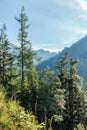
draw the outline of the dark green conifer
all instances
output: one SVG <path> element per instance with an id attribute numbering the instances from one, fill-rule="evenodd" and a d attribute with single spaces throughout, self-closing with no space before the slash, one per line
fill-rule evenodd
<path id="1" fill-rule="evenodd" d="M 18 57 L 17 55 L 18 60 L 18 64 L 21 69 L 21 85 L 25 84 L 24 83 L 24 76 L 25 78 L 24 72 L 26 60 L 26 54 L 27 56 L 26 52 L 27 54 L 27 48 L 31 47 L 29 46 L 31 45 L 29 40 L 28 39 L 28 31 L 29 25 L 27 24 L 28 20 L 28 16 L 27 18 L 24 7 L 22 7 L 21 12 L 18 18 L 17 16 L 16 19 L 20 26 L 19 31 L 18 37 L 19 45 L 19 49 L 18 47 L 19 53 Z"/>

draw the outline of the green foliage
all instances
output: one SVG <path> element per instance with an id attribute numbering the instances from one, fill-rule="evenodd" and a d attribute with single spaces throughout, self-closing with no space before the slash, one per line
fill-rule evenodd
<path id="1" fill-rule="evenodd" d="M 17 63 L 19 75 L 19 79 L 18 84 L 19 84 L 19 88 L 16 95 L 17 99 L 19 100 L 21 105 L 27 110 L 33 110 L 31 111 L 35 112 L 35 104 L 37 97 L 37 93 L 38 85 L 36 75 L 35 67 L 33 61 L 33 57 L 34 59 L 35 54 L 32 49 L 32 47 L 30 41 L 28 39 L 28 31 L 29 25 L 27 24 L 28 22 L 28 18 L 25 12 L 24 6 L 23 8 L 22 6 L 21 13 L 20 12 L 19 17 L 16 17 L 17 22 L 18 22 L 20 27 L 19 28 L 18 39 L 19 43 L 19 47 L 16 49 L 19 50 L 19 54 L 17 56 Z"/>
<path id="2" fill-rule="evenodd" d="M 50 121 L 47 120 L 51 119 L 52 120 L 51 122 L 58 122 L 62 120 L 63 120 L 62 115 L 65 108 L 64 105 L 65 105 L 64 94 L 64 90 L 59 89 L 58 87 L 58 83 L 59 81 L 57 77 L 54 72 L 54 70 L 53 72 L 50 68 L 46 68 L 41 72 L 39 74 L 39 83 L 38 98 L 37 104 L 38 108 L 37 107 L 38 114 L 37 114 L 39 121 L 44 121 L 47 126 L 51 125 L 53 124 L 48 122 Z"/>
<path id="3" fill-rule="evenodd" d="M 16 75 L 16 70 L 14 62 L 14 58 L 15 59 L 13 54 L 11 53 L 9 45 L 10 45 L 10 43 L 7 37 L 6 32 L 6 25 L 3 25 L 1 30 L 0 31 L 0 83 L 3 84 L 5 89 L 7 93 L 7 97 L 9 98 L 13 96 L 11 95 L 15 95 L 15 88 L 18 88 L 13 86 L 15 85 L 12 84 L 12 81 L 13 83 Z"/>
<path id="4" fill-rule="evenodd" d="M 35 117 L 32 113 L 28 112 L 25 112 L 24 108 L 23 108 L 20 106 L 19 105 L 16 101 L 13 101 L 11 100 L 7 102 L 5 99 L 4 95 L 0 90 L 0 127 L 4 130 L 10 130 L 8 129 L 13 130 L 41 130 L 43 127 L 43 125 L 39 125 L 35 118 Z"/>
<path id="5" fill-rule="evenodd" d="M 80 91 L 80 96 L 79 97 L 80 103 L 79 112 L 78 110 L 79 115 L 79 119 L 78 119 L 80 123 L 84 128 L 86 130 L 87 128 L 87 122 L 86 124 L 87 120 L 87 95 L 84 91 Z"/>
<path id="6" fill-rule="evenodd" d="M 6 25 L 3 25 L 2 29 L 0 31 L 0 78 L 2 78 L 2 82 L 5 86 L 6 85 L 8 76 L 9 62 L 9 43 L 6 33 L 5 34 L 6 29 Z"/>
<path id="7" fill-rule="evenodd" d="M 27 18 L 24 7 L 22 7 L 21 12 L 19 15 L 19 17 L 16 17 L 16 19 L 20 26 L 19 30 L 18 39 L 20 45 L 19 48 L 16 48 L 19 50 L 19 54 L 17 55 L 18 63 L 18 67 L 20 68 L 21 80 L 21 85 L 24 85 L 25 76 L 25 72 L 26 68 L 27 68 L 31 69 L 29 68 L 33 63 L 33 54 L 34 56 L 32 49 L 31 48 L 31 44 L 29 40 L 28 39 L 28 31 L 27 31 L 29 27 L 28 23 L 27 25 L 28 20 L 28 16 Z"/>
<path id="8" fill-rule="evenodd" d="M 19 44 L 20 44 L 18 48 L 19 52 L 16 56 L 16 60 L 15 61 L 15 57 L 11 52 L 10 54 L 9 41 L 5 32 L 6 30 L 5 24 L 0 31 L 0 81 L 3 85 L 4 86 L 0 88 L 4 88 L 5 94 L 1 91 L 0 92 L 0 127 L 4 130 L 39 130 L 43 129 L 43 124 L 39 125 L 35 117 L 36 115 L 39 122 L 44 122 L 45 125 L 44 130 L 48 129 L 51 130 L 58 130 L 56 129 L 65 130 L 75 130 L 79 129 L 86 130 L 87 128 L 87 94 L 83 91 L 82 86 L 82 78 L 78 75 L 77 70 L 78 60 L 76 59 L 74 60 L 69 57 L 67 53 L 63 56 L 60 59 L 57 63 L 56 68 L 58 73 L 57 74 L 52 70 L 48 67 L 43 70 L 39 72 L 36 72 L 35 67 L 33 61 L 33 59 L 36 54 L 33 52 L 31 44 L 29 40 L 28 39 L 28 32 L 27 32 L 29 25 L 27 24 L 28 20 L 28 18 L 26 15 L 24 7 L 22 7 L 21 12 L 18 18 L 16 18 L 16 19 L 20 26 L 19 31 L 18 38 Z M 15 63 L 17 63 L 16 66 L 15 68 Z M 28 111 L 33 111 L 31 112 Z"/>
<path id="9" fill-rule="evenodd" d="M 72 130 L 82 121 L 79 121 L 80 115 L 81 115 L 81 111 L 83 111 L 82 104 L 83 104 L 83 100 L 81 95 L 82 93 L 84 98 L 84 94 L 83 92 L 82 89 L 82 80 L 81 78 L 77 73 L 76 65 L 78 64 L 78 60 L 76 59 L 77 60 L 70 59 L 68 55 L 66 53 L 60 60 L 57 65 L 58 71 L 58 75 L 60 82 L 60 89 L 64 89 L 65 91 L 64 95 L 65 97 L 65 108 L 63 116 L 63 121 L 62 126 L 64 125 L 63 129 L 67 129 Z"/>

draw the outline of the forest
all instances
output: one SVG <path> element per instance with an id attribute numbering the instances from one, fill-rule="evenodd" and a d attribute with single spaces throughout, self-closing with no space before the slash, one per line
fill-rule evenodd
<path id="1" fill-rule="evenodd" d="M 15 19 L 19 25 L 18 34 L 18 39 L 19 46 L 16 46 L 14 52 L 11 52 L 9 45 L 10 45 L 10 41 L 6 33 L 6 27 L 5 23 L 0 30 L 0 130 L 87 130 L 87 94 L 85 90 L 84 89 L 83 82 L 83 78 L 78 75 L 78 73 L 77 68 L 80 61 L 76 58 L 77 59 L 72 59 L 67 52 L 66 54 L 59 59 L 55 67 L 56 69 L 56 73 L 51 69 L 48 67 L 40 71 L 36 71 L 36 67 L 34 63 L 34 59 L 35 59 L 37 54 L 33 51 L 32 47 L 32 43 L 28 39 L 28 31 L 29 27 L 28 18 L 24 7 L 23 6 L 18 17 L 15 17 Z M 17 52 L 19 53 L 14 53 Z"/>

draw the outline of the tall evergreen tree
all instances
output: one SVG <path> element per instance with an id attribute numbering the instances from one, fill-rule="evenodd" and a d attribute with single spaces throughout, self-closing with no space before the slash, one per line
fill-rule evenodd
<path id="1" fill-rule="evenodd" d="M 1 47 L 1 42 L 2 44 L 1 39 L 1 35 L 0 38 L 0 83 L 1 81 L 2 77 L 1 79 L 2 75 L 2 67 L 1 62 L 2 58 Z"/>
<path id="2" fill-rule="evenodd" d="M 24 72 L 26 60 L 26 57 L 27 53 L 26 55 L 27 49 L 28 48 L 31 46 L 29 39 L 28 41 L 28 34 L 27 29 L 28 31 L 29 25 L 27 24 L 28 20 L 28 16 L 27 18 L 24 7 L 22 7 L 21 12 L 18 18 L 17 16 L 16 19 L 20 26 L 19 30 L 18 39 L 20 46 L 18 50 L 19 50 L 18 61 L 19 67 L 21 67 L 21 85 L 25 84 L 24 83 Z"/>
<path id="3" fill-rule="evenodd" d="M 2 81 L 2 82 L 5 86 L 8 78 L 8 75 L 9 71 L 8 73 L 9 63 L 9 53 L 10 55 L 9 50 L 9 43 L 6 33 L 5 34 L 6 29 L 6 25 L 4 24 L 1 30 L 0 35 L 0 40 L 1 46 L 0 50 L 1 48 L 0 53 L 0 69 L 2 70 L 0 70 Z"/>
<path id="4" fill-rule="evenodd" d="M 37 93 L 37 85 L 38 87 L 36 76 L 35 65 L 34 67 L 33 59 L 35 55 L 35 54 L 32 49 L 32 46 L 29 40 L 28 39 L 28 31 L 29 25 L 27 24 L 28 20 L 28 16 L 27 18 L 24 7 L 22 7 L 21 12 L 18 18 L 17 16 L 16 19 L 17 21 L 20 25 L 18 39 L 20 45 L 18 49 L 19 51 L 19 53 L 17 57 L 18 59 L 18 67 L 21 71 L 20 76 L 21 74 L 21 78 L 20 82 L 21 80 L 20 90 L 18 94 L 18 97 L 20 101 L 22 106 L 23 106 L 27 109 L 31 109 L 34 113 L 34 108 L 37 96 L 36 97 Z"/>
<path id="5" fill-rule="evenodd" d="M 78 60 L 74 60 L 70 59 L 65 53 L 65 56 L 61 58 L 58 64 L 57 63 L 58 72 L 59 72 L 58 76 L 60 80 L 61 84 L 60 87 L 61 89 L 65 89 L 65 102 L 66 100 L 65 109 L 66 107 L 63 117 L 64 120 L 62 125 L 64 126 L 63 129 L 65 130 L 69 129 L 70 130 L 74 130 L 75 126 L 76 128 L 78 123 L 79 123 L 79 119 L 78 119 L 80 115 L 79 116 L 78 110 L 79 112 L 79 108 L 81 105 L 81 100 L 79 100 L 80 98 L 80 93 L 79 89 L 80 91 L 82 86 L 81 81 L 81 77 L 77 74 L 76 65 L 77 63 L 78 65 Z"/>
<path id="6" fill-rule="evenodd" d="M 68 127 L 70 130 L 74 130 L 74 129 L 77 125 L 78 124 L 78 120 L 77 119 L 79 115 L 78 116 L 78 111 L 81 100 L 80 102 L 79 97 L 80 92 L 79 94 L 79 88 L 80 90 L 82 86 L 81 85 L 81 80 L 80 76 L 78 76 L 76 68 L 76 64 L 78 64 L 78 60 L 74 60 L 70 59 L 70 63 L 69 74 L 68 89 L 68 109 L 67 107 L 68 111 L 68 115 L 69 113 L 68 120 Z"/>
<path id="7" fill-rule="evenodd" d="M 58 76 L 60 80 L 61 84 L 60 85 L 61 90 L 63 87 L 63 89 L 67 89 L 68 85 L 67 87 L 68 83 L 67 85 L 68 82 L 67 78 L 68 80 L 68 72 L 69 74 L 68 69 L 68 65 L 69 67 L 68 62 L 69 58 L 68 53 L 65 53 L 65 55 L 61 57 L 59 61 L 57 63 L 56 67 L 58 71 Z"/>
<path id="8" fill-rule="evenodd" d="M 59 125 L 62 120 L 63 120 L 62 116 L 64 109 L 65 102 L 64 97 L 64 90 L 62 89 L 61 91 L 60 87 L 59 89 L 60 83 L 55 73 L 49 68 L 45 68 L 44 70 L 39 73 L 39 83 L 38 98 L 37 105 L 38 109 L 37 107 L 38 115 L 37 114 L 39 121 L 45 121 L 43 122 L 47 125 L 45 126 L 50 126 L 50 129 L 52 126 L 54 130 L 55 130 L 60 127 L 59 126 Z"/>
<path id="9" fill-rule="evenodd" d="M 0 76 L 1 82 L 4 86 L 7 93 L 7 95 L 10 95 L 7 97 L 12 97 L 12 96 L 14 92 L 11 91 L 15 91 L 15 87 L 11 84 L 13 84 L 11 81 L 15 75 L 15 71 L 14 68 L 15 70 L 14 63 L 14 55 L 11 53 L 10 48 L 10 43 L 7 37 L 6 32 L 6 26 L 5 23 L 0 31 Z"/>
<path id="10" fill-rule="evenodd" d="M 78 122 L 84 126 L 84 130 L 87 130 L 87 93 L 83 90 L 81 91 L 80 92 L 80 97 L 79 95 L 80 104 L 78 112 L 79 116 L 78 120 L 80 121 Z"/>

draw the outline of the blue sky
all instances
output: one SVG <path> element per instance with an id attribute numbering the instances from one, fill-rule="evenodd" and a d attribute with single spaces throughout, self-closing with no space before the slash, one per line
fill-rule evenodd
<path id="1" fill-rule="evenodd" d="M 15 19 L 15 16 L 18 16 L 20 12 L 22 6 L 24 5 L 24 6 L 26 10 L 26 14 L 28 15 L 30 27 L 29 30 L 29 39 L 32 43 L 32 47 L 35 49 L 44 48 L 42 49 L 53 51 L 58 51 L 63 49 L 63 48 L 71 45 L 83 37 L 87 34 L 87 0 L 0 0 L 0 29 L 4 23 L 7 25 L 7 31 L 8 37 L 11 42 L 15 44 L 18 44 L 17 38 L 19 25 Z"/>

